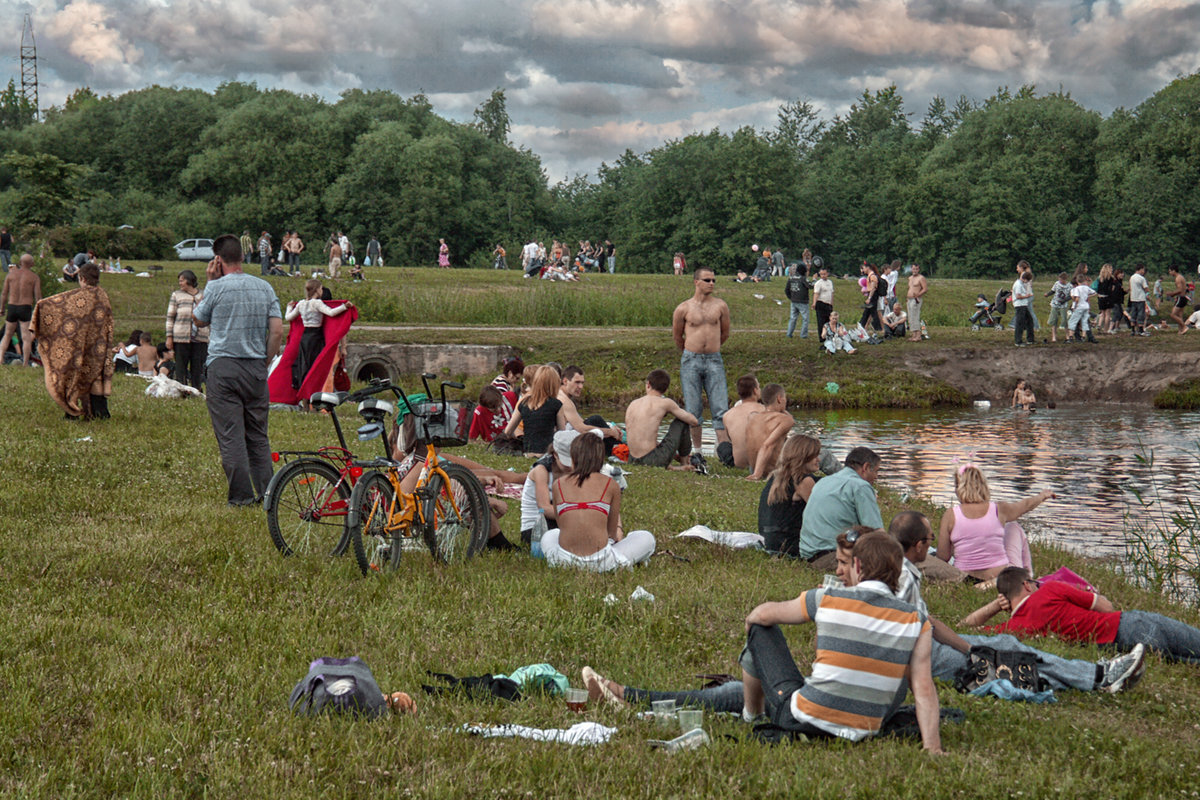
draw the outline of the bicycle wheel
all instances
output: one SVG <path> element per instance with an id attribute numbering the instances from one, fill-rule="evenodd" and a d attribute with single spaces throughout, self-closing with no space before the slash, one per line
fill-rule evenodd
<path id="1" fill-rule="evenodd" d="M 385 474 L 380 472 L 369 472 L 360 478 L 351 493 L 349 503 L 350 509 L 347 519 L 347 528 L 357 563 L 364 576 L 374 571 L 393 570 L 397 568 L 401 556 L 400 547 L 385 534 L 385 530 L 394 492 L 391 484 Z"/>
<path id="2" fill-rule="evenodd" d="M 327 461 L 313 458 L 301 458 L 285 464 L 272 478 L 263 497 L 269 532 L 275 546 L 284 556 L 303 555 L 341 556 L 349 543 L 346 521 L 351 490 L 348 479 Z"/>
<path id="3" fill-rule="evenodd" d="M 490 532 L 490 512 L 485 492 L 479 480 L 465 467 L 453 463 L 441 466 L 449 480 L 448 484 L 439 474 L 434 474 L 427 485 L 428 494 L 423 501 L 423 513 L 422 536 L 434 558 L 444 563 L 452 563 L 469 559 L 483 549 Z"/>

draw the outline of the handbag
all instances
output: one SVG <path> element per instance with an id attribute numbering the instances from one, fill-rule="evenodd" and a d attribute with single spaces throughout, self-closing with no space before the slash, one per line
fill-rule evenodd
<path id="1" fill-rule="evenodd" d="M 967 664 L 955 673 L 954 685 L 959 692 L 966 693 L 992 681 L 1000 679 L 1008 679 L 1015 687 L 1034 691 L 1042 691 L 1048 688 L 1048 682 L 1039 674 L 1037 666 L 1037 656 L 1023 651 L 1003 651 L 987 646 L 977 645 L 972 646 L 967 656 Z"/>

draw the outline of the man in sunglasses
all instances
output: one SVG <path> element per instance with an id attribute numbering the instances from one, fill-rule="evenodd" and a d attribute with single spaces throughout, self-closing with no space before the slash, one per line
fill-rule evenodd
<path id="1" fill-rule="evenodd" d="M 730 334 L 730 313 L 726 302 L 713 296 L 715 285 L 715 272 L 708 267 L 697 267 L 694 271 L 694 294 L 675 309 L 673 316 L 673 337 L 677 347 L 682 351 L 680 373 L 685 408 L 700 423 L 703 407 L 701 392 L 707 395 L 713 424 L 718 444 L 729 440 L 724 427 L 723 417 L 728 407 L 728 390 L 725 371 L 720 349 Z M 690 427 L 694 454 L 698 456 L 701 445 L 701 428 L 699 424 Z"/>
<path id="2" fill-rule="evenodd" d="M 1028 635 L 1057 635 L 1064 640 L 1113 646 L 1122 651 L 1132 650 L 1140 643 L 1169 660 L 1200 664 L 1200 630 L 1160 614 L 1135 610 L 1119 612 L 1104 596 L 1061 581 L 1049 581 L 1039 585 L 1023 567 L 1008 567 L 996 577 L 997 598 L 962 620 L 965 626 L 981 627 L 1000 611 L 1010 611 L 1010 618 L 1004 623 L 993 626 L 988 630 Z"/>

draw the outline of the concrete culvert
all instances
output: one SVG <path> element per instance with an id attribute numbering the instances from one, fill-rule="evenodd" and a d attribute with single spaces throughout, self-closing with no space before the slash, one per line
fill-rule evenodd
<path id="1" fill-rule="evenodd" d="M 394 380 L 390 366 L 385 360 L 379 359 L 364 360 L 360 365 L 354 378 L 357 382 L 366 383 L 375 378 Z"/>

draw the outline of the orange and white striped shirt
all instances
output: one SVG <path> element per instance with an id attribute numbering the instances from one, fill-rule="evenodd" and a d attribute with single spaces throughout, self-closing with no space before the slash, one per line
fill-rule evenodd
<path id="1" fill-rule="evenodd" d="M 815 621 L 817 628 L 816 655 L 811 674 L 803 687 L 793 693 L 791 710 L 796 720 L 811 724 L 836 736 L 856 741 L 877 733 L 885 719 L 900 705 L 908 691 L 905 673 L 918 639 L 930 626 L 924 614 L 896 597 L 883 582 L 865 581 L 854 587 L 834 589 L 814 589 L 804 594 L 804 621 Z"/>

